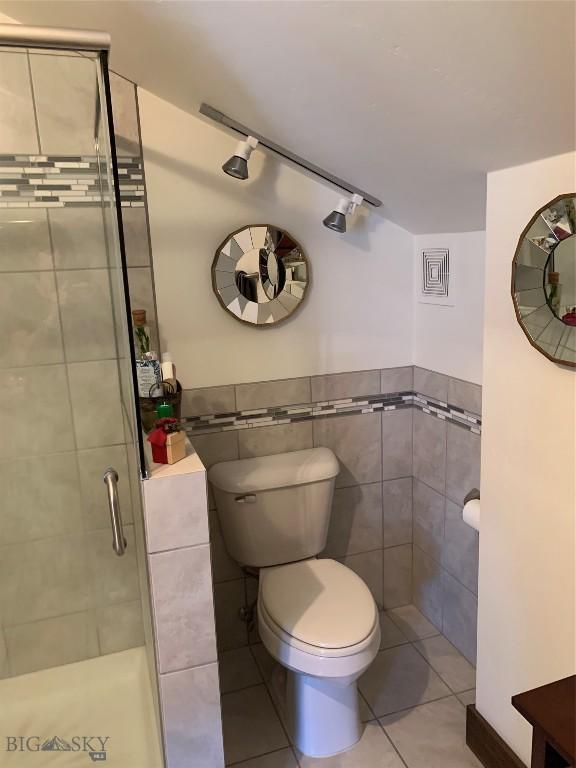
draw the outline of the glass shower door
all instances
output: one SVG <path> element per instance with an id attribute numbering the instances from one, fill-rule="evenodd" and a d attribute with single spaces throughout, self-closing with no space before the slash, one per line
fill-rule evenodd
<path id="1" fill-rule="evenodd" d="M 139 478 L 139 431 L 134 400 L 126 287 L 112 174 L 112 152 L 108 126 L 105 81 L 100 54 L 0 47 L 0 325 L 4 342 L 0 349 L 0 414 L 3 427 L 0 446 L 0 766 L 85 766 L 97 761 L 124 768 L 160 768 L 163 764 L 158 734 L 155 678 Z"/>

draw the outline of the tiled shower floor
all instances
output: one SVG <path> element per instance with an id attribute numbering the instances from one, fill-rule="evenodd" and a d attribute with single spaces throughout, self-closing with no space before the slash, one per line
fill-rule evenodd
<path id="1" fill-rule="evenodd" d="M 281 701 L 277 692 L 282 672 L 261 644 L 224 652 L 219 660 L 226 764 L 247 768 L 482 768 L 465 744 L 465 705 L 474 701 L 475 670 L 466 660 L 414 606 L 406 606 L 381 614 L 382 638 L 381 650 L 371 666 L 360 680 L 362 718 L 366 725 L 362 739 L 352 750 L 332 758 L 314 759 L 302 755 L 291 745 L 282 721 Z"/>

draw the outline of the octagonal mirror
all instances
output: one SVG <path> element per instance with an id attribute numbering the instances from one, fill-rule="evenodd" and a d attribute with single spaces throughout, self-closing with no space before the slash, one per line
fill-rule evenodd
<path id="1" fill-rule="evenodd" d="M 576 195 L 573 193 L 559 196 L 535 213 L 522 234 L 514 257 L 512 279 L 512 293 L 517 319 L 532 345 L 548 358 L 558 363 L 576 367 Z"/>

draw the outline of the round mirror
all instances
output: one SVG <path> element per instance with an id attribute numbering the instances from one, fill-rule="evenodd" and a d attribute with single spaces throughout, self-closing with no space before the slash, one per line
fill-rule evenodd
<path id="1" fill-rule="evenodd" d="M 309 281 L 309 269 L 307 260 L 302 248 L 287 232 L 271 225 L 250 225 L 230 234 L 217 250 L 212 267 L 212 278 L 214 291 L 223 307 L 241 321 L 255 325 L 267 327 L 287 319 L 302 303 Z"/>
<path id="2" fill-rule="evenodd" d="M 568 194 L 557 197 L 534 215 L 522 234 L 514 257 L 512 279 L 512 294 L 518 321 L 531 343 L 548 358 L 556 362 L 576 367 L 576 194 Z"/>

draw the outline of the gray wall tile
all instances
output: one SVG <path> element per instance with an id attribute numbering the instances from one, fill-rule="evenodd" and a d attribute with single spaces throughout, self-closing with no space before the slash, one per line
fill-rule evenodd
<path id="1" fill-rule="evenodd" d="M 125 441 L 120 403 L 120 396 L 117 360 L 103 360 L 94 362 L 73 363 L 68 365 L 68 372 L 77 446 L 81 448 L 87 448 L 124 443 Z"/>
<path id="2" fill-rule="evenodd" d="M 416 366 L 414 368 L 414 388 L 416 392 L 433 398 L 447 403 L 448 393 L 448 377 L 444 375 Z"/>
<path id="3" fill-rule="evenodd" d="M 478 591 L 478 554 L 479 536 L 477 531 L 463 521 L 461 507 L 446 499 L 445 532 L 442 553 L 442 566 L 476 595 Z"/>
<path id="4" fill-rule="evenodd" d="M 10 441 L 0 441 L 0 459 L 31 455 L 39 455 L 52 452 L 56 449 L 62 451 L 73 450 L 75 446 L 70 404 L 66 396 L 67 388 L 66 370 L 64 365 L 56 365 L 4 370 L 0 370 L 0 390 L 4 393 L 0 405 L 0 418 L 5 434 L 10 435 Z M 56 447 L 55 443 L 55 435 L 59 436 Z"/>
<path id="5" fill-rule="evenodd" d="M 412 481 L 410 477 L 384 481 L 383 486 L 383 546 L 387 547 L 410 543 L 412 542 L 413 529 L 412 508 Z"/>
<path id="6" fill-rule="evenodd" d="M 335 491 L 327 543 L 323 556 L 334 558 L 368 551 L 382 546 L 382 492 L 381 483 L 368 484 L 339 489 Z"/>
<path id="7" fill-rule="evenodd" d="M 17 153 L 36 154 L 39 148 L 38 144 L 27 55 L 24 53 L 0 52 L 0 112 L 4 117 L 2 128 L 2 153 Z"/>
<path id="8" fill-rule="evenodd" d="M 359 415 L 338 417 L 314 421 L 314 446 L 324 446 L 332 449 L 340 461 L 340 473 L 336 480 L 336 487 L 341 487 L 372 482 L 380 481 L 382 476 L 381 414 L 374 413 Z"/>
<path id="9" fill-rule="evenodd" d="M 390 368 L 381 370 L 381 374 L 380 393 L 394 393 L 404 391 L 411 391 L 413 388 L 413 366 Z"/>
<path id="10" fill-rule="evenodd" d="M 462 504 L 465 497 L 472 488 L 480 489 L 480 436 L 456 425 L 449 424 L 447 428 L 446 492 L 446 494 L 450 499 L 458 504 Z"/>
<path id="11" fill-rule="evenodd" d="M 2 488 L 2 523 L 0 527 L 0 546 L 77 532 L 83 529 L 78 473 L 72 452 L 41 457 L 0 462 L 0 488 Z"/>
<path id="12" fill-rule="evenodd" d="M 5 634 L 12 675 L 22 675 L 40 670 L 84 660 L 99 655 L 98 640 L 95 621 L 88 612 L 84 612 L 56 617 L 18 626 L 6 627 Z"/>
<path id="13" fill-rule="evenodd" d="M 379 391 L 380 381 L 380 373 L 378 370 L 358 371 L 311 377 L 311 393 L 313 402 L 342 399 L 358 396 L 373 394 Z"/>
<path id="14" fill-rule="evenodd" d="M 106 490 L 103 480 L 103 474 L 108 467 L 112 467 L 118 472 L 118 494 L 123 523 L 127 524 L 133 521 L 132 507 L 132 498 L 130 486 L 130 473 L 125 445 L 119 445 L 83 450 L 77 452 L 82 502 L 85 525 L 88 530 L 102 529 L 110 530 L 110 514 Z"/>
<path id="15" fill-rule="evenodd" d="M 144 482 L 144 510 L 148 547 L 150 553 L 207 543 L 209 539 L 208 526 L 207 483 L 205 471 L 162 478 L 152 478 Z"/>
<path id="16" fill-rule="evenodd" d="M 413 460 L 412 461 L 413 450 L 412 435 L 413 413 L 412 409 L 402 409 L 404 410 L 385 411 L 381 414 L 382 424 L 382 452 L 383 480 L 409 476 L 412 474 Z"/>
<path id="17" fill-rule="evenodd" d="M 100 207 L 80 207 L 72 208 L 52 209 L 48 211 L 54 256 L 55 267 L 60 270 L 71 269 L 94 268 L 99 267 L 104 268 L 108 266 L 106 238 L 102 211 Z"/>
<path id="18" fill-rule="evenodd" d="M 438 493 L 417 479 L 414 479 L 414 505 L 413 509 L 414 521 L 414 543 L 429 555 L 440 563 L 444 536 L 444 514 L 445 500 L 444 496 Z"/>
<path id="19" fill-rule="evenodd" d="M 109 654 L 144 645 L 145 640 L 140 599 L 131 602 L 106 606 L 97 610 L 97 627 L 101 654 Z"/>
<path id="20" fill-rule="evenodd" d="M 137 267 L 150 266 L 151 258 L 146 208 L 142 207 L 124 207 L 122 210 L 122 223 L 124 235 L 125 246 L 127 265 L 130 267 Z"/>
<path id="21" fill-rule="evenodd" d="M 5 627 L 62 615 L 63 608 L 70 613 L 80 612 L 90 608 L 92 600 L 92 581 L 88 563 L 88 554 L 85 537 L 81 534 L 74 534 L 4 547 L 0 561 L 0 613 Z"/>
<path id="22" fill-rule="evenodd" d="M 104 269 L 72 270 L 57 273 L 58 294 L 67 362 L 116 358 L 117 357 L 108 269 Z"/>
<path id="23" fill-rule="evenodd" d="M 228 385 L 226 386 L 221 386 L 184 390 L 182 394 L 182 416 L 187 417 L 209 414 L 231 412 L 236 410 L 235 391 L 234 385 Z"/>
<path id="24" fill-rule="evenodd" d="M 240 610 L 246 603 L 244 578 L 235 580 L 214 584 L 214 601 L 216 624 L 216 633 L 218 650 L 222 651 L 243 646 L 248 644 L 247 626 L 240 618 Z"/>
<path id="25" fill-rule="evenodd" d="M 110 531 L 102 530 L 87 532 L 87 538 L 89 553 L 89 560 L 94 586 L 94 599 L 99 606 L 132 601 L 139 598 L 139 586 L 134 529 L 134 525 L 124 525 L 124 534 L 127 544 L 125 552 L 121 558 L 113 551 Z"/>
<path id="26" fill-rule="evenodd" d="M 191 547 L 150 555 L 150 571 L 158 651 L 159 672 L 163 673 L 215 661 L 217 657 L 211 577 L 209 545 Z"/>
<path id="27" fill-rule="evenodd" d="M 93 61 L 83 57 L 30 55 L 30 61 L 35 99 L 36 112 L 40 135 L 40 149 L 43 153 L 54 154 L 95 154 L 94 133 L 96 100 L 96 80 Z"/>
<path id="28" fill-rule="evenodd" d="M 110 76 L 110 86 L 113 111 L 114 127 L 117 155 L 122 156 L 127 155 L 132 157 L 141 155 L 141 151 L 136 98 L 136 87 L 134 83 L 111 71 Z"/>
<path id="29" fill-rule="evenodd" d="M 444 606 L 442 632 L 459 651 L 474 665 L 476 664 L 477 632 L 477 614 L 478 602 L 476 596 L 444 570 L 443 576 Z"/>
<path id="30" fill-rule="evenodd" d="M 224 432 L 192 436 L 191 441 L 194 448 L 197 452 L 204 466 L 207 470 L 216 463 L 238 459 L 238 431 Z"/>
<path id="31" fill-rule="evenodd" d="M 191 768 L 191 754 L 197 766 L 207 766 L 221 768 L 224 764 L 218 671 L 217 663 L 163 675 L 160 679 L 160 689 L 164 720 L 167 765 L 171 768 Z"/>
<path id="32" fill-rule="evenodd" d="M 20 272 L 18 273 L 0 273 L 0 324 L 3 334 L 3 343 L 0 349 L 0 366 L 5 367 L 15 367 L 23 365 L 36 365 L 63 362 L 63 350 L 59 319 L 56 286 L 53 273 L 47 272 Z"/>
<path id="33" fill-rule="evenodd" d="M 482 387 L 478 385 L 458 379 L 450 378 L 448 390 L 448 402 L 452 405 L 454 405 L 476 414 L 481 414 L 482 410 Z"/>
<path id="34" fill-rule="evenodd" d="M 313 430 L 311 421 L 305 421 L 288 424 L 254 428 L 242 430 L 238 433 L 239 453 L 240 458 L 256 457 L 313 448 Z"/>
<path id="35" fill-rule="evenodd" d="M 310 380 L 307 376 L 303 378 L 285 379 L 236 385 L 236 404 L 238 410 L 243 410 L 263 408 L 293 404 L 309 403 L 311 399 L 310 388 Z"/>
<path id="36" fill-rule="evenodd" d="M 213 574 L 213 579 L 215 583 L 242 578 L 242 571 L 239 565 L 231 558 L 226 549 L 222 533 L 217 511 L 213 508 L 209 513 L 210 540 L 211 552 L 211 558 Z"/>
<path id="37" fill-rule="evenodd" d="M 412 544 L 385 548 L 383 554 L 383 606 L 386 610 L 410 603 L 412 594 Z"/>
<path id="38" fill-rule="evenodd" d="M 383 608 L 383 551 L 380 549 L 369 552 L 347 556 L 341 559 L 341 562 L 360 576 L 368 586 L 379 608 Z"/>
<path id="39" fill-rule="evenodd" d="M 438 492 L 443 494 L 445 490 L 446 458 L 446 422 L 417 410 L 413 413 L 414 475 Z"/>
<path id="40" fill-rule="evenodd" d="M 425 553 L 419 547 L 413 546 L 413 602 L 430 621 L 442 632 L 443 603 L 444 599 L 442 577 L 443 571 L 439 563 Z"/>
<path id="41" fill-rule="evenodd" d="M 22 212 L 18 209 L 0 209 L 0 272 L 9 271 L 51 270 L 53 265 L 47 214 L 46 209 L 33 209 L 27 208 L 25 221 L 22 217 Z"/>

